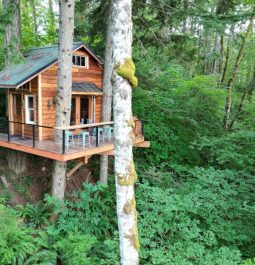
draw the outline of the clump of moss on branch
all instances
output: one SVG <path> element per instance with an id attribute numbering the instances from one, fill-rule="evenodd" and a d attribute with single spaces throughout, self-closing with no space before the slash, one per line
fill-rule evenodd
<path id="1" fill-rule="evenodd" d="M 138 83 L 138 80 L 136 76 L 135 77 L 135 72 L 136 70 L 135 65 L 132 59 L 131 58 L 127 58 L 124 63 L 116 65 L 115 70 L 117 74 L 128 80 L 132 87 L 137 87 Z"/>

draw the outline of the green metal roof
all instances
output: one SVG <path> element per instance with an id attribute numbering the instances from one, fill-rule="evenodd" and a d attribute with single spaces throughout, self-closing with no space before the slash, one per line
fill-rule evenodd
<path id="1" fill-rule="evenodd" d="M 22 63 L 14 65 L 10 65 L 4 68 L 0 73 L 0 88 L 16 88 L 34 76 L 35 76 L 41 72 L 49 66 L 57 62 L 58 58 L 58 45 L 51 46 L 47 46 L 36 48 L 30 50 L 24 54 L 24 60 Z M 102 62 L 88 47 L 81 42 L 73 44 L 73 51 L 83 47 L 102 65 Z"/>

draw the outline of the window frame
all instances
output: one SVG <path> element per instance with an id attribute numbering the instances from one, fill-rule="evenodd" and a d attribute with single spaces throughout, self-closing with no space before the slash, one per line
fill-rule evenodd
<path id="1" fill-rule="evenodd" d="M 85 55 L 86 56 L 80 55 L 78 55 L 74 54 L 72 58 L 72 62 L 74 67 L 79 67 L 89 69 L 89 57 Z M 84 67 L 82 64 L 81 66 L 82 60 L 82 58 L 86 59 L 84 60 L 85 64 Z M 76 64 L 78 60 L 77 58 L 79 57 L 79 63 L 81 64 Z"/>
<path id="2" fill-rule="evenodd" d="M 35 96 L 33 95 L 25 95 L 25 118 L 26 124 L 29 124 L 34 125 L 35 123 Z M 29 98 L 33 98 L 33 108 L 30 108 L 29 105 Z M 31 120 L 30 110 L 31 111 L 33 111 L 34 117 L 34 121 Z"/>
<path id="3" fill-rule="evenodd" d="M 17 90 L 31 92 L 31 82 L 30 81 L 25 83 L 24 84 L 17 88 Z M 27 88 L 25 89 L 22 87 L 26 86 L 27 84 Z"/>

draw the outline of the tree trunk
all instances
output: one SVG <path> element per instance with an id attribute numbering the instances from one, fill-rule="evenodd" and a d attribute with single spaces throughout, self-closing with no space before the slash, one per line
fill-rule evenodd
<path id="1" fill-rule="evenodd" d="M 246 97 L 247 95 L 252 94 L 253 90 L 254 92 L 255 86 L 255 66 L 254 68 L 253 77 L 249 85 L 245 91 L 244 92 L 239 103 L 237 111 L 235 115 L 230 123 L 228 128 L 229 130 L 232 129 L 234 124 L 241 113 L 243 109 L 243 105 Z"/>
<path id="2" fill-rule="evenodd" d="M 111 12 L 112 6 L 112 0 L 109 6 L 109 11 L 108 20 L 106 41 L 105 56 L 104 70 L 103 91 L 103 104 L 102 121 L 104 122 L 111 121 L 112 107 L 112 85 L 111 81 L 113 69 L 112 54 L 112 34 L 111 36 L 112 26 Z M 108 176 L 108 156 L 106 155 L 101 155 L 100 158 L 100 182 L 107 184 Z"/>
<path id="3" fill-rule="evenodd" d="M 58 65 L 58 82 L 56 110 L 56 127 L 66 126 L 70 125 L 71 104 L 72 82 L 72 65 L 73 43 L 74 21 L 74 0 L 59 0 L 60 13 L 59 24 L 60 24 L 59 31 L 59 42 Z M 52 175 L 53 179 L 52 188 L 52 195 L 60 199 L 64 199 L 65 186 L 66 178 L 66 162 L 55 161 L 53 165 L 53 170 Z M 58 144 L 62 142 L 62 131 L 58 129 L 55 133 L 55 140 Z"/>
<path id="4" fill-rule="evenodd" d="M 38 44 L 38 26 L 37 19 L 37 15 L 35 3 L 34 1 L 36 0 L 31 0 L 32 15 L 33 21 L 34 32 L 35 42 L 37 46 Z"/>
<path id="5" fill-rule="evenodd" d="M 137 265 L 139 262 L 139 245 L 137 223 L 137 216 L 134 189 L 134 184 L 137 178 L 134 167 L 132 147 L 132 111 L 131 107 L 132 89 L 131 85 L 133 74 L 128 80 L 119 75 L 125 69 L 129 72 L 134 71 L 134 67 L 130 67 L 132 64 L 132 18 L 132 7 L 131 0 L 114 0 L 112 10 L 112 37 L 113 63 L 115 70 L 113 74 L 113 87 L 115 138 L 115 171 L 116 191 L 117 211 L 120 245 L 121 265 Z"/>
<path id="6" fill-rule="evenodd" d="M 20 62 L 23 58 L 21 51 L 20 53 L 21 43 L 21 39 L 20 6 L 20 0 L 3 0 L 3 7 L 6 14 L 10 19 L 6 22 L 5 28 L 4 41 L 4 46 L 6 51 L 5 56 L 5 65 L 10 65 L 8 64 Z"/>
<path id="7" fill-rule="evenodd" d="M 223 122 L 223 127 L 227 130 L 229 126 L 229 123 L 232 105 L 232 95 L 233 85 L 239 66 L 241 62 L 244 50 L 249 34 L 250 31 L 253 25 L 253 17 L 251 17 L 247 29 L 243 38 L 243 41 L 237 56 L 232 73 L 229 80 L 227 84 L 227 93 L 225 106 L 225 110 Z"/>
<path id="8" fill-rule="evenodd" d="M 223 84 L 223 83 L 225 79 L 226 74 L 228 66 L 229 58 L 230 50 L 229 45 L 228 43 L 227 48 L 225 62 L 222 75 L 220 83 Z"/>
<path id="9" fill-rule="evenodd" d="M 4 46 L 6 51 L 5 56 L 5 66 L 9 65 L 12 63 L 16 63 L 22 59 L 23 57 L 20 51 L 21 45 L 20 17 L 20 1 L 18 0 L 10 1 L 12 0 L 3 0 L 3 7 L 6 13 L 6 16 L 10 16 L 10 20 L 8 22 L 5 26 L 4 42 Z M 6 154 L 7 166 L 17 174 L 21 174 L 27 172 L 28 162 L 28 154 L 13 150 L 7 150 Z M 7 109 L 8 107 L 8 100 L 7 102 Z"/>
<path id="10" fill-rule="evenodd" d="M 7 160 L 8 168 L 15 172 L 16 175 L 22 174 L 26 172 L 28 168 L 28 164 L 29 160 L 28 159 L 28 155 L 25 153 L 13 150 L 7 150 L 6 156 Z"/>

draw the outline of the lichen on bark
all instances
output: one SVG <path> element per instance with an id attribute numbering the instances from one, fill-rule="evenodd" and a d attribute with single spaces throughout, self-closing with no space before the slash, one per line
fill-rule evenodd
<path id="1" fill-rule="evenodd" d="M 116 73 L 121 76 L 127 80 L 128 80 L 131 85 L 131 86 L 136 87 L 138 86 L 138 80 L 136 76 L 135 77 L 135 72 L 136 70 L 135 65 L 132 59 L 133 58 L 127 58 L 124 63 L 120 65 L 121 64 L 116 65 L 115 68 Z"/>
<path id="2" fill-rule="evenodd" d="M 133 212 L 134 211 L 136 211 L 136 203 L 135 198 L 132 199 L 127 201 L 127 202 L 124 206 L 123 211 L 127 214 L 129 214 Z"/>
<path id="3" fill-rule="evenodd" d="M 118 185 L 119 184 L 121 186 L 130 186 L 134 184 L 137 181 L 138 177 L 135 168 L 134 162 L 132 160 L 128 168 L 128 174 L 122 175 L 124 174 L 117 174 Z"/>
<path id="4" fill-rule="evenodd" d="M 125 237 L 129 239 L 131 243 L 138 252 L 140 248 L 140 244 L 138 234 L 138 228 L 136 224 L 135 224 L 133 228 L 129 230 L 130 234 L 129 235 L 125 235 L 127 236 Z M 135 213 L 136 215 L 138 214 L 136 213 Z"/>

